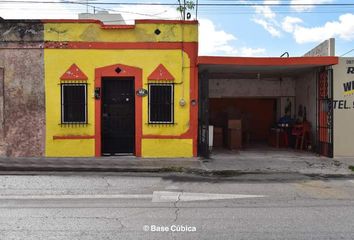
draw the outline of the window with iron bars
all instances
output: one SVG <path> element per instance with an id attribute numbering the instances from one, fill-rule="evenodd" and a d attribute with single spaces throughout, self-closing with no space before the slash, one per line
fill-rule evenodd
<path id="1" fill-rule="evenodd" d="M 157 84 L 153 83 L 149 85 L 149 124 L 174 124 L 174 84 Z"/>
<path id="2" fill-rule="evenodd" d="M 63 83 L 61 86 L 61 124 L 83 124 L 87 123 L 87 84 L 82 84 Z"/>

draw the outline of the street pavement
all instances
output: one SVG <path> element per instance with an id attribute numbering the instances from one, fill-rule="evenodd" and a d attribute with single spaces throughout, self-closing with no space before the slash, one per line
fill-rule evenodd
<path id="1" fill-rule="evenodd" d="M 0 175 L 0 240 L 34 239 L 41 240 L 118 239 L 254 239 L 354 239 L 354 180 L 346 179 L 307 178 L 289 180 L 265 181 L 261 178 L 257 181 L 233 181 L 222 178 L 191 177 L 182 175 L 161 174 L 161 176 L 152 176 L 145 174 L 128 175 L 100 173 L 90 173 L 82 175 L 75 173 L 71 174 L 43 175 Z"/>

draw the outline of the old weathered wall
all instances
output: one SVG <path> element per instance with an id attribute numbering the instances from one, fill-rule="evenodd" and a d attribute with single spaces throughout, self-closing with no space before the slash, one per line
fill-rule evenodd
<path id="1" fill-rule="evenodd" d="M 291 96 L 295 96 L 295 83 L 293 79 L 289 78 L 285 78 L 280 80 L 279 78 L 271 78 L 267 79 L 211 79 L 209 83 L 209 98 L 232 97 L 268 97 Z"/>
<path id="2" fill-rule="evenodd" d="M 3 91 L 0 91 L 0 110 L 0 114 L 3 113 L 0 117 L 1 139 L 1 156 L 44 156 L 45 130 L 45 111 L 43 57 L 43 26 L 40 22 L 30 21 L 25 22 L 7 21 L 0 24 L 0 66 L 3 70 Z"/>
<path id="3" fill-rule="evenodd" d="M 298 77 L 295 82 L 296 82 L 296 117 L 298 113 L 299 106 L 306 107 L 306 118 L 311 124 L 311 137 L 313 146 L 316 142 L 316 130 L 317 126 L 316 107 L 317 102 L 316 99 L 316 85 L 317 75 L 316 70 L 312 70 L 314 71 L 309 72 Z"/>

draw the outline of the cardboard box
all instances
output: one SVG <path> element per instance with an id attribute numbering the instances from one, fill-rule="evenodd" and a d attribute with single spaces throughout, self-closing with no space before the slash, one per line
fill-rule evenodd
<path id="1" fill-rule="evenodd" d="M 239 119 L 229 119 L 228 122 L 228 129 L 242 129 L 242 121 Z"/>
<path id="2" fill-rule="evenodd" d="M 228 129 L 228 133 L 227 140 L 228 138 L 227 144 L 228 142 L 228 148 L 234 150 L 241 149 L 242 147 L 242 133 L 241 129 Z"/>
<path id="3" fill-rule="evenodd" d="M 224 129 L 220 128 L 215 127 L 214 130 L 214 134 L 213 139 L 214 137 L 213 141 L 214 139 L 213 146 L 216 147 L 223 147 L 223 130 Z"/>

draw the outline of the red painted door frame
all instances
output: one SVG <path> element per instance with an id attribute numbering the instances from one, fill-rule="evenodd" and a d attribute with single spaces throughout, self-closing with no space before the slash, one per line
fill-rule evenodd
<path id="1" fill-rule="evenodd" d="M 142 87 L 142 71 L 140 68 L 128 66 L 120 64 L 116 64 L 95 69 L 95 89 L 99 88 L 101 93 L 102 81 L 102 77 L 134 77 L 135 92 Z M 135 156 L 141 157 L 142 126 L 142 97 L 135 95 Z M 97 157 L 101 156 L 101 95 L 100 98 L 95 100 L 95 156 Z"/>

